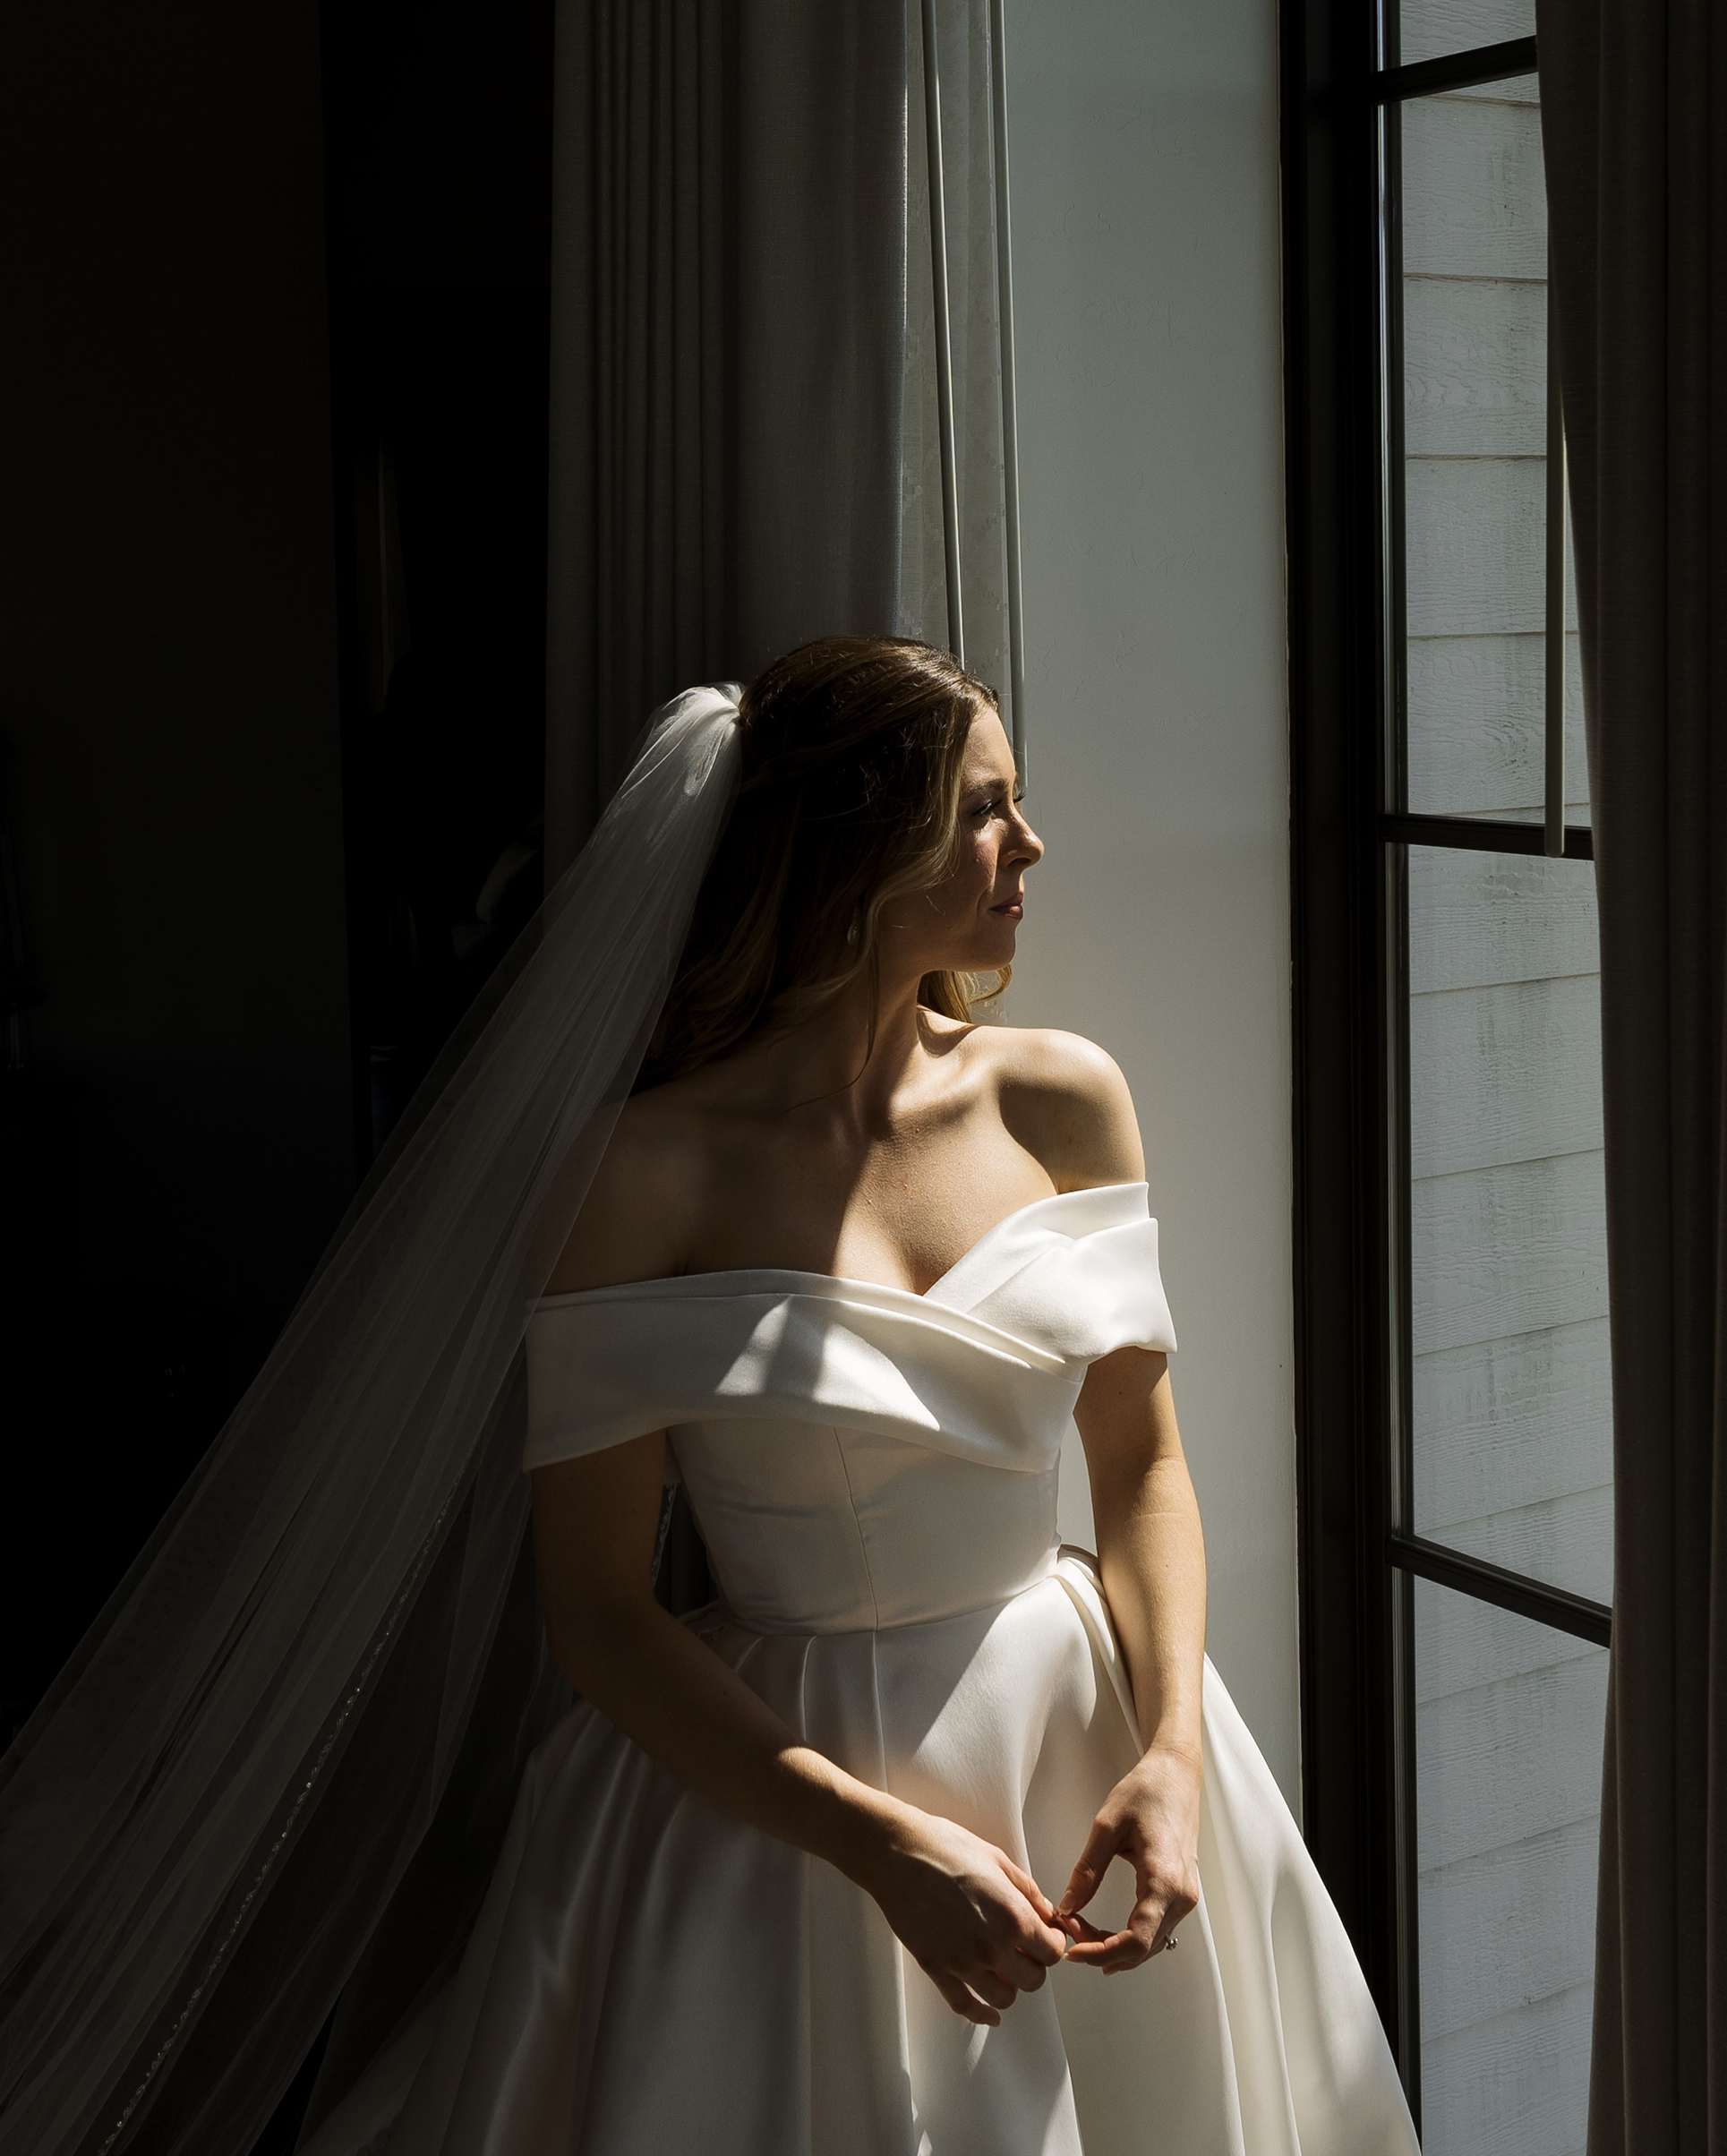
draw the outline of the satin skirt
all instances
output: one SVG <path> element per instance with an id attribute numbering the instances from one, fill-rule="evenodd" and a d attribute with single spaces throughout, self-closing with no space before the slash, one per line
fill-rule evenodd
<path id="1" fill-rule="evenodd" d="M 863 1893 L 830 1867 L 722 1815 L 654 1764 L 593 1708 L 577 1704 L 529 1762 L 503 1852 L 458 1974 L 315 2135 L 308 2156 L 1402 2156 L 1415 2146 L 1389 2051 L 1347 1938 L 1270 1772 L 1210 1664 L 1206 1664 L 1201 1904 L 1181 1926 L 1178 1949 L 1121 1976 L 1063 1966 L 986 2030 L 954 2016 Z M 987 1610 L 884 1631 L 768 1636 L 706 1612 L 689 1621 L 801 1738 L 859 1777 L 989 1837 L 1058 1895 L 1102 1800 L 1138 1755 L 1116 1646 L 1091 1561 L 1070 1549 L 1041 1582 Z M 1132 1906 L 1132 1880 L 1116 1864 L 1089 1915 L 1118 1922 Z"/>

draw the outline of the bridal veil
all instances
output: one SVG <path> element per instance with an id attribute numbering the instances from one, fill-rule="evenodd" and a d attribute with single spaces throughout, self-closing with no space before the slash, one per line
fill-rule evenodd
<path id="1" fill-rule="evenodd" d="M 0 2156 L 109 2156 L 122 2148 L 227 2156 L 252 2144 L 343 1992 L 315 2102 L 322 2109 L 452 1966 L 488 1878 L 523 1762 L 568 1698 L 545 1656 L 526 1531 L 521 1345 L 530 1308 L 561 1248 L 658 1019 L 739 775 L 737 689 L 692 689 L 663 709 L 597 829 L 440 1059 L 358 1198 L 260 1375 L 0 1768 Z"/>

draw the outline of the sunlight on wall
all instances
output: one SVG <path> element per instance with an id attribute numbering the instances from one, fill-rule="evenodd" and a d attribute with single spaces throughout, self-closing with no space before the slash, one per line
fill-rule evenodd
<path id="1" fill-rule="evenodd" d="M 1184 1433 L 1205 1519 L 1210 1573 L 1210 1650 L 1292 1803 L 1298 1773 L 1291 1280 L 1291 1071 L 1275 8 L 1270 0 L 1077 0 L 1010 9 L 1014 233 L 1025 542 L 1030 816 L 1050 848 L 1032 883 L 1010 1014 L 1013 1022 L 1063 1025 L 1099 1040 L 1123 1063 L 1138 1102 L 1180 1351 L 1174 1367 Z"/>

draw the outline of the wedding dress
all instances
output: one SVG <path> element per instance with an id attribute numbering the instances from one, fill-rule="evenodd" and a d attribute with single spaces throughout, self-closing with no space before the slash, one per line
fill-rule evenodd
<path id="1" fill-rule="evenodd" d="M 531 1758 L 490 1890 L 457 1975 L 306 2143 L 304 2156 L 1399 2156 L 1415 2146 L 1392 2059 L 1351 1947 L 1275 1783 L 1215 1671 L 1205 1667 L 1200 1905 L 1179 1929 L 1179 1949 L 1121 1977 L 1064 1966 L 986 2030 L 957 2018 L 897 1942 L 874 1903 L 834 1869 L 711 1808 L 581 1703 Z M 1058 1458 L 1086 1367 L 1120 1346 L 1175 1347 L 1143 1184 L 1058 1194 L 1011 1214 L 924 1294 L 790 1270 L 705 1273 L 544 1298 L 528 1324 L 527 1467 L 590 1453 L 662 1426 L 705 1540 L 720 1599 L 687 1621 L 803 1740 L 862 1780 L 988 1837 L 1058 1895 L 1104 1796 L 1139 1756 L 1133 1705 L 1094 1559 L 1056 1540 Z M 1132 1905 L 1132 1881 L 1117 1864 L 1090 1916 L 1119 1923 Z"/>

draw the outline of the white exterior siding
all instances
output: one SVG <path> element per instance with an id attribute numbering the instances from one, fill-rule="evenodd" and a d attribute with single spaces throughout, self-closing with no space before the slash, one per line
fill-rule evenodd
<path id="1" fill-rule="evenodd" d="M 1594 871 L 1586 864 L 1412 846 L 1409 855 L 1410 1244 L 1415 1530 L 1471 1554 L 1603 1601 L 1611 1598 L 1612 1453 Z M 1543 806 L 1545 658 L 1546 212 L 1534 78 L 1406 104 L 1402 113 L 1409 808 L 1416 812 L 1538 820 Z M 1584 2143 L 1606 1655 L 1584 1642 L 1423 1582 L 1416 1587 L 1416 1778 L 1423 2128 L 1427 2156 L 1569 2156 Z M 1529 32 L 1513 0 L 1405 11 L 1404 59 Z M 1568 592 L 1568 820 L 1588 820 L 1574 600 Z"/>

